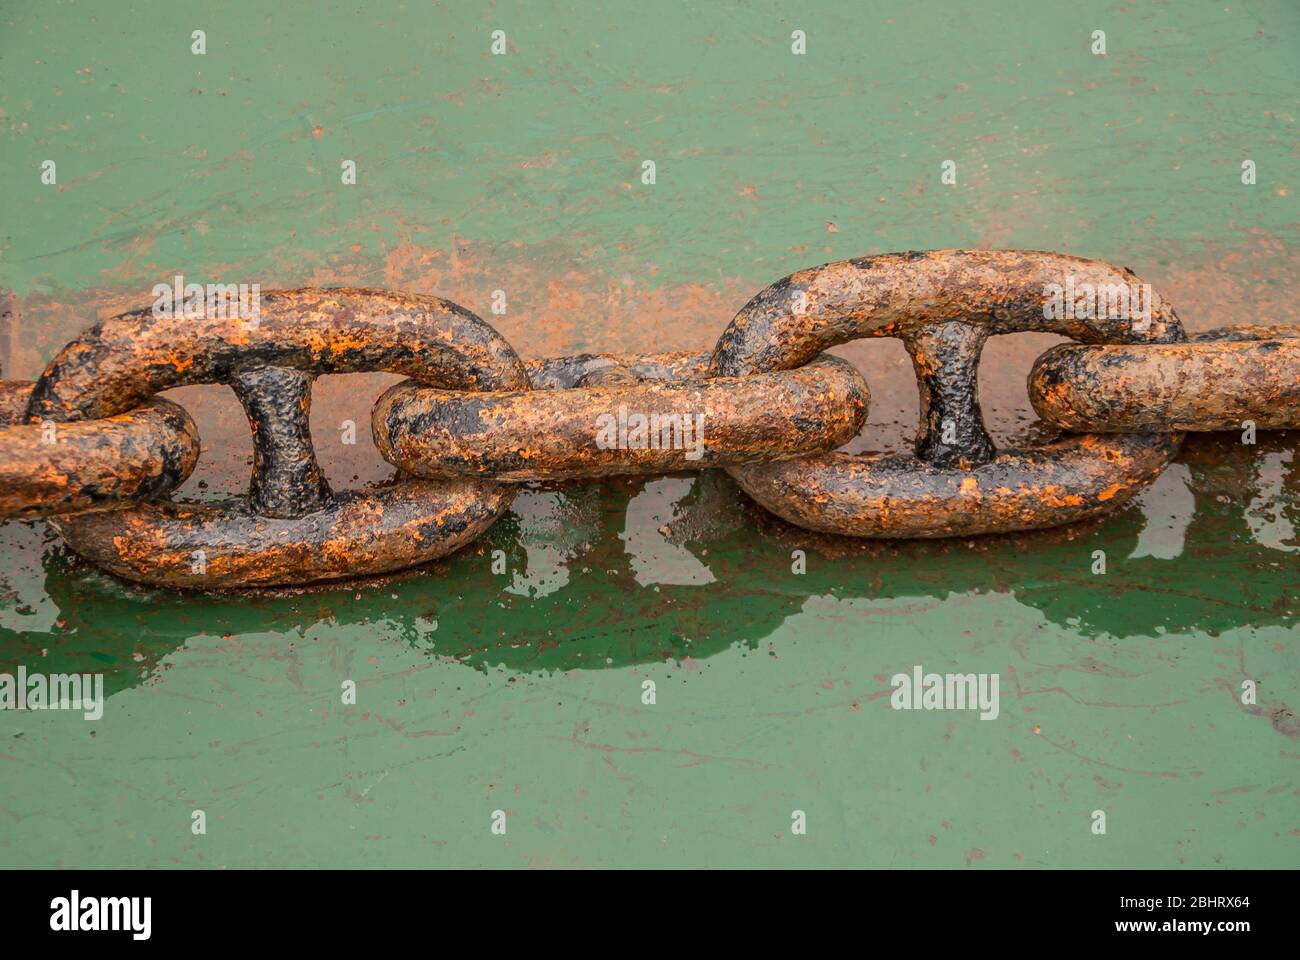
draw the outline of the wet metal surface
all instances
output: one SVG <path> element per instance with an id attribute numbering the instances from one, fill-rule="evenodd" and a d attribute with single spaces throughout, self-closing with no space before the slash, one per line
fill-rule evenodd
<path id="1" fill-rule="evenodd" d="M 175 320 L 143 310 L 115 317 L 87 331 L 58 353 L 32 391 L 28 416 L 67 421 L 111 416 L 152 397 L 155 391 L 184 384 L 229 382 L 244 407 L 254 441 L 253 476 L 248 497 L 220 504 L 146 503 L 99 517 L 62 519 L 54 523 L 74 550 L 120 576 L 146 583 L 219 588 L 299 584 L 384 572 L 417 565 L 452 552 L 482 532 L 508 504 L 513 492 L 484 482 L 433 483 L 397 480 L 392 489 L 333 494 L 317 464 L 309 429 L 311 382 L 318 373 L 384 370 L 456 387 L 516 387 L 528 382 L 519 358 L 491 327 L 457 305 L 434 298 L 352 289 L 275 291 L 263 297 L 255 325 L 240 317 Z"/>
<path id="2" fill-rule="evenodd" d="M 399 570 L 454 552 L 486 530 L 508 506 L 515 491 L 499 484 L 467 479 L 447 482 L 403 480 L 389 486 L 333 494 L 321 508 L 283 519 L 258 513 L 242 497 L 217 504 L 159 501 L 123 510 L 50 520 L 76 552 L 112 573 L 138 582 L 204 589 L 304 584 Z"/>
<path id="3" fill-rule="evenodd" d="M 833 263 L 796 273 L 759 292 L 740 312 L 718 341 L 712 369 L 733 375 L 794 367 L 825 348 L 871 335 L 903 338 L 917 375 L 922 421 L 913 457 L 863 458 L 839 454 L 787 463 L 731 467 L 730 472 L 755 499 L 785 519 L 816 530 L 860 536 L 939 537 L 1035 529 L 1076 521 L 1118 507 L 1154 478 L 1177 449 L 1175 436 L 1134 434 L 1112 441 L 1083 437 L 1035 451 L 997 453 L 985 427 L 977 395 L 979 358 L 988 335 L 1024 332 L 1052 332 L 1086 342 L 1163 343 L 1183 341 L 1185 334 L 1172 309 L 1153 293 L 1139 322 L 1130 316 L 1049 316 L 1049 289 L 1087 285 L 1088 289 L 1137 286 L 1133 273 L 1098 261 L 1044 252 L 947 250 L 892 254 Z"/>
<path id="4" fill-rule="evenodd" d="M 410 473 L 428 477 L 467 475 L 512 480 L 543 480 L 623 474 L 660 473 L 774 459 L 787 459 L 832 450 L 854 439 L 865 421 L 869 395 L 863 376 L 842 360 L 827 356 L 795 371 L 707 380 L 708 356 L 606 357 L 614 363 L 599 364 L 596 357 L 562 358 L 536 363 L 540 390 L 506 393 L 473 393 L 438 390 L 404 382 L 382 396 L 374 413 L 375 440 L 385 457 Z M 671 428 L 656 427 L 663 417 L 676 417 Z"/>
<path id="5" fill-rule="evenodd" d="M 1046 420 L 1067 429 L 1109 432 L 1241 430 L 1248 419 L 1259 429 L 1300 428 L 1300 327 L 1256 326 L 1223 328 L 1198 334 L 1190 343 L 1131 346 L 1058 346 L 1036 362 L 1029 379 L 1030 398 L 1036 412 Z"/>
<path id="6" fill-rule="evenodd" d="M 33 383 L 0 380 L 0 518 L 31 517 L 109 509 L 168 494 L 191 475 L 199 455 L 199 439 L 192 419 L 181 407 L 164 400 L 154 400 L 135 409 L 93 421 L 61 424 L 27 423 L 26 413 Z"/>
<path id="7" fill-rule="evenodd" d="M 940 469 L 914 456 L 867 456 L 838 453 L 786 463 L 760 464 L 728 468 L 742 488 L 759 503 L 788 521 L 817 531 L 867 537 L 949 537 L 1045 528 L 1075 522 L 1118 508 L 1156 478 L 1179 447 L 1170 435 L 1070 436 L 1028 451 L 1003 450 L 990 461 L 965 469 Z"/>

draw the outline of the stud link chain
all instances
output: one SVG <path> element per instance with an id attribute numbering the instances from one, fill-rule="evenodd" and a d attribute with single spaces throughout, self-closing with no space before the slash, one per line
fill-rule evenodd
<path id="1" fill-rule="evenodd" d="M 233 319 L 178 323 L 138 311 L 104 321 L 61 350 L 36 383 L 0 382 L 0 518 L 48 517 L 74 551 L 114 574 L 142 583 L 210 589 L 292 585 L 400 570 L 449 554 L 482 535 L 509 506 L 519 482 L 722 468 L 759 504 L 790 522 L 817 531 L 865 537 L 950 537 L 1051 527 L 1107 513 L 1132 498 L 1173 460 L 1184 431 L 1300 428 L 1300 328 L 1251 324 L 1187 337 L 1173 309 L 1130 272 L 1103 262 L 1047 252 L 943 250 L 864 257 L 800 271 L 767 287 L 745 305 L 709 355 L 577 356 L 524 363 L 495 329 L 465 308 L 438 298 L 359 289 L 307 289 L 266 293 L 256 331 Z M 333 492 L 318 469 L 308 426 L 312 382 L 319 373 L 384 370 L 409 376 L 377 399 L 371 416 L 376 447 L 399 470 L 392 482 L 370 490 Z M 155 393 L 187 383 L 227 383 L 238 393 L 254 436 L 254 470 L 247 496 L 215 504 L 170 500 L 197 463 L 200 438 L 189 414 Z M 863 428 L 871 395 L 861 373 L 823 351 L 856 338 L 901 338 L 912 360 L 920 393 L 921 421 L 913 454 L 881 456 L 838 452 Z M 987 337 L 1029 331 L 1056 333 L 1075 341 L 1052 348 L 1036 361 L 1028 378 L 1031 405 L 1060 436 L 1037 446 L 1000 451 L 987 433 L 977 397 L 977 367 Z"/>

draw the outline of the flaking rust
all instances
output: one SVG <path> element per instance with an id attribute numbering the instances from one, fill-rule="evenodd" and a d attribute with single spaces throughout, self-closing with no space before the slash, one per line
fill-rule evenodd
<path id="1" fill-rule="evenodd" d="M 259 322 L 254 326 L 238 318 L 160 319 L 144 308 L 99 323 L 63 348 L 48 366 L 32 392 L 29 416 L 63 422 L 111 415 L 131 409 L 161 390 L 185 384 L 228 383 L 234 374 L 266 367 L 283 367 L 317 374 L 386 371 L 457 390 L 526 389 L 528 376 L 513 349 L 489 324 L 456 304 L 438 298 L 355 288 L 307 289 L 262 292 Z"/>
<path id="2" fill-rule="evenodd" d="M 451 553 L 482 535 L 508 507 L 514 495 L 514 488 L 484 480 L 430 481 L 403 480 L 390 486 L 336 493 L 321 509 L 293 518 L 271 518 L 253 512 L 246 497 L 216 504 L 161 501 L 124 510 L 54 519 L 52 523 L 80 555 L 118 576 L 144 583 L 203 589 L 297 585 L 400 570 Z"/>
<path id="3" fill-rule="evenodd" d="M 913 457 L 855 457 L 839 454 L 786 463 L 733 466 L 727 469 L 756 501 L 789 521 L 817 530 L 860 536 L 936 537 L 1021 530 L 1072 522 L 1114 508 L 1157 475 L 1178 447 L 1170 435 L 1135 435 L 1112 441 L 1070 438 L 1033 450 L 998 453 L 984 426 L 977 393 L 977 364 L 987 336 L 1033 331 L 1058 333 L 1087 343 L 1176 343 L 1186 338 L 1174 311 L 1156 295 L 1146 297 L 1141 318 L 1054 311 L 1052 289 L 1137 288 L 1134 274 L 1102 262 L 1046 252 L 945 250 L 882 255 L 833 263 L 796 273 L 759 292 L 740 312 L 718 341 L 711 373 L 740 375 L 795 368 L 829 347 L 863 337 L 886 336 L 902 339 L 911 357 L 918 382 L 922 420 Z"/>
<path id="4" fill-rule="evenodd" d="M 1261 429 L 1300 427 L 1300 327 L 1247 325 L 1208 331 L 1185 343 L 1149 345 L 1061 345 L 1048 351 L 1035 363 L 1028 380 L 1031 403 L 1041 418 L 1064 429 L 1114 433 L 1142 431 L 1207 431 L 1240 429 L 1247 419 Z"/>
<path id="5" fill-rule="evenodd" d="M 678 354 L 628 357 L 588 354 L 523 364 L 500 334 L 466 309 L 435 298 L 356 289 L 275 291 L 263 295 L 255 325 L 238 318 L 163 320 L 144 310 L 111 318 L 67 345 L 33 385 L 0 383 L 0 516 L 60 515 L 52 522 L 74 550 L 110 572 L 140 582 L 209 589 L 300 585 L 409 568 L 450 553 L 482 534 L 510 506 L 516 482 L 725 467 L 764 508 L 809 530 L 865 537 L 937 538 L 1044 528 L 1088 519 L 1120 506 L 1158 475 L 1178 450 L 1182 430 L 1236 429 L 1247 418 L 1262 428 L 1300 425 L 1300 338 L 1294 328 L 1244 327 L 1211 332 L 1188 342 L 1173 310 L 1130 272 L 1098 261 L 1044 252 L 947 250 L 860 258 L 800 271 L 764 289 L 742 309 L 709 356 Z M 333 492 L 317 463 L 308 427 L 313 379 L 319 374 L 383 370 L 412 377 L 384 393 L 371 414 L 380 453 L 407 472 L 372 490 Z M 229 383 L 244 407 L 254 439 L 254 469 L 248 496 L 215 504 L 159 500 L 188 476 L 197 458 L 199 438 L 185 410 L 155 398 L 156 391 L 192 383 Z M 916 371 L 922 419 L 913 456 L 853 456 L 831 451 L 857 435 L 870 401 L 862 375 L 824 350 L 871 335 L 902 339 Z M 989 335 L 1049 331 L 1080 341 L 1048 351 L 1034 367 L 1029 386 L 1036 409 L 1056 426 L 1079 430 L 1020 450 L 997 451 L 985 428 L 977 394 L 978 362 Z M 1108 308 L 1079 308 L 1078 294 L 1105 290 Z"/>
<path id="6" fill-rule="evenodd" d="M 179 405 L 158 399 L 114 416 L 71 424 L 26 423 L 26 412 L 34 383 L 0 381 L 0 486 L 0 518 L 27 518 L 115 509 L 169 493 L 190 477 L 199 457 L 199 437 L 193 420 Z"/>
<path id="7" fill-rule="evenodd" d="M 530 363 L 530 379 L 540 389 L 504 392 L 446 391 L 407 382 L 392 387 L 376 404 L 373 421 L 376 444 L 386 459 L 405 470 L 423 476 L 485 476 L 512 481 L 673 472 L 760 461 L 789 459 L 831 450 L 853 439 L 865 420 L 870 397 L 863 376 L 842 360 L 823 356 L 796 370 L 747 376 L 705 379 L 710 357 L 677 354 L 639 357 L 580 356 Z M 627 425 L 638 416 L 647 424 L 638 437 Z"/>
<path id="8" fill-rule="evenodd" d="M 935 467 L 913 456 L 852 456 L 840 452 L 790 463 L 755 464 L 728 469 L 741 487 L 759 504 L 791 523 L 820 532 L 879 538 L 938 538 L 1035 529 L 1076 522 L 1119 507 L 1157 477 L 1178 451 L 1177 439 L 1171 435 L 1073 436 L 1027 451 L 1000 451 L 988 462 L 968 470 Z"/>
<path id="9" fill-rule="evenodd" d="M 70 422 L 69 429 L 90 418 L 111 417 L 151 398 L 156 390 L 191 383 L 229 383 L 243 404 L 254 439 L 254 471 L 249 496 L 211 505 L 157 501 L 110 513 L 59 519 L 55 524 L 74 551 L 122 577 L 146 583 L 210 589 L 290 585 L 390 571 L 423 563 L 454 551 L 484 531 L 510 505 L 513 489 L 486 481 L 420 481 L 406 478 L 372 491 L 332 492 L 318 468 L 308 426 L 311 381 L 316 374 L 384 370 L 459 389 L 509 389 L 527 386 L 527 373 L 508 343 L 486 323 L 459 306 L 438 299 L 355 289 L 303 290 L 263 293 L 257 325 L 236 318 L 175 321 L 139 311 L 106 320 L 64 348 L 32 389 L 28 417 Z"/>

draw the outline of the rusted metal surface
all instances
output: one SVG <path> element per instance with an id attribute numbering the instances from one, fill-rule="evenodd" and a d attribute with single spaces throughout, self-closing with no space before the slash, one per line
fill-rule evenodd
<path id="1" fill-rule="evenodd" d="M 867 536 L 940 536 L 1028 529 L 1070 522 L 1111 508 L 1155 476 L 1176 445 L 1168 436 L 1141 436 L 1096 451 L 1076 446 L 998 455 L 983 423 L 977 395 L 977 366 L 983 345 L 989 335 L 1034 331 L 1058 333 L 1084 342 L 1167 343 L 1185 339 L 1176 314 L 1158 295 L 1149 294 L 1139 318 L 1054 310 L 1051 290 L 1142 289 L 1134 274 L 1102 262 L 1046 252 L 946 250 L 892 254 L 831 263 L 783 278 L 752 298 L 723 334 L 715 351 L 712 373 L 731 376 L 796 367 L 831 346 L 871 335 L 902 338 L 911 357 L 918 382 L 922 420 L 913 458 L 863 459 L 858 465 L 843 456 L 771 466 L 729 468 L 740 483 L 773 512 L 817 529 Z M 1066 490 L 1058 480 L 1083 484 L 1081 490 Z M 977 477 L 978 468 L 987 464 L 994 468 Z"/>
<path id="2" fill-rule="evenodd" d="M 403 481 L 377 492 L 332 494 L 317 465 L 308 427 L 311 379 L 318 373 L 385 370 L 456 388 L 516 388 L 528 383 L 522 363 L 502 338 L 478 317 L 447 301 L 375 291 L 306 289 L 263 294 L 256 326 L 239 319 L 163 320 L 144 310 L 116 317 L 96 326 L 59 352 L 33 390 L 28 414 L 62 421 L 111 416 L 172 385 L 229 382 L 243 403 L 254 436 L 254 473 L 248 497 L 217 504 L 149 503 L 104 517 L 62 520 L 58 525 L 71 548 L 117 574 L 147 583 L 213 588 L 294 584 L 387 571 L 419 564 L 453 551 L 483 531 L 510 504 L 511 490 L 484 483 Z"/>
<path id="3" fill-rule="evenodd" d="M 50 363 L 34 389 L 28 414 L 61 422 L 112 415 L 129 409 L 159 391 L 184 384 L 228 382 L 233 374 L 262 367 L 287 367 L 317 374 L 383 370 L 456 390 L 526 389 L 527 373 L 511 347 L 492 327 L 459 305 L 433 297 L 353 288 L 308 289 L 262 292 L 259 321 L 254 327 L 239 319 L 159 319 L 146 309 L 119 315 L 95 326 L 63 348 Z"/>
<path id="4" fill-rule="evenodd" d="M 75 551 L 130 580 L 186 587 L 294 586 L 415 566 L 451 552 L 485 531 L 510 504 L 516 482 L 725 467 L 758 504 L 812 531 L 867 537 L 933 538 L 1036 529 L 1088 519 L 1121 505 L 1153 479 L 1175 454 L 1185 424 L 1235 422 L 1248 411 L 1261 427 L 1292 425 L 1300 399 L 1295 330 L 1235 327 L 1188 342 L 1172 309 L 1129 272 L 1098 261 L 1042 252 L 952 250 L 886 255 L 833 263 L 791 275 L 753 297 L 723 334 L 713 354 L 581 355 L 523 363 L 492 326 L 442 299 L 357 289 L 277 291 L 263 296 L 257 319 L 170 320 L 140 310 L 104 321 L 62 349 L 36 384 L 0 390 L 0 411 L 26 432 L 49 420 L 72 441 L 83 437 L 105 481 L 97 487 L 78 475 L 23 479 L 55 488 L 38 497 L 8 483 L 0 507 L 63 514 L 159 496 L 184 479 L 197 457 L 197 433 L 184 410 L 153 398 L 156 390 L 192 383 L 229 383 L 243 406 L 255 443 L 249 495 L 220 503 L 145 502 L 115 512 L 62 517 L 55 524 Z M 1115 411 L 1135 402 L 1123 392 L 1147 376 L 1137 410 L 1102 433 L 1050 437 L 999 453 L 987 432 L 977 397 L 978 363 L 990 335 L 1034 331 L 1064 334 L 1085 342 L 1049 351 L 1030 380 L 1036 401 L 1069 405 L 1075 419 L 1055 417 L 1065 427 L 1092 428 L 1087 410 Z M 372 408 L 372 430 L 381 455 L 408 473 L 373 491 L 332 492 L 317 461 L 309 429 L 312 384 L 317 373 L 377 370 L 406 373 Z M 912 457 L 828 452 L 857 437 L 870 399 L 861 373 L 821 351 L 856 338 L 899 337 L 913 361 L 922 420 Z M 41 471 L 33 431 L 14 447 L 15 478 Z M 164 452 L 120 446 L 144 423 L 155 446 L 173 437 Z M 1124 372 L 1124 363 L 1156 365 L 1138 374 Z"/>
<path id="5" fill-rule="evenodd" d="M 254 463 L 249 492 L 249 507 L 260 515 L 279 518 L 292 518 L 323 509 L 332 500 L 332 493 L 317 461 L 309 429 L 312 376 L 303 371 L 280 367 L 266 367 L 234 374 L 229 383 L 242 404 L 253 435 Z"/>
<path id="6" fill-rule="evenodd" d="M 188 478 L 199 458 L 199 441 L 196 427 L 188 414 L 178 405 L 159 399 L 111 417 L 71 424 L 26 423 L 26 412 L 34 383 L 0 380 L 0 500 L 0 518 L 25 518 L 111 509 L 169 493 Z"/>
<path id="7" fill-rule="evenodd" d="M 404 480 L 391 486 L 333 494 L 323 508 L 296 517 L 274 518 L 255 513 L 245 498 L 215 504 L 160 501 L 125 510 L 55 519 L 51 521 L 78 554 L 116 575 L 139 582 L 205 589 L 295 585 L 399 570 L 451 553 L 480 536 L 508 507 L 515 494 L 510 486 L 475 480 L 439 481 Z"/>
<path id="8" fill-rule="evenodd" d="M 1035 363 L 1029 379 L 1030 399 L 1040 418 L 1066 429 L 1102 432 L 1239 430 L 1247 419 L 1260 428 L 1300 428 L 1300 327 L 1248 325 L 1218 329 L 1199 334 L 1188 343 L 1151 345 L 1062 345 L 1048 351 Z"/>
<path id="9" fill-rule="evenodd" d="M 644 357 L 585 356 L 534 362 L 529 369 L 535 390 L 480 393 L 431 389 L 408 381 L 393 387 L 377 402 L 373 418 L 375 442 L 386 459 L 409 472 L 428 477 L 475 475 L 515 481 L 671 472 L 769 460 L 783 460 L 831 450 L 851 440 L 862 427 L 870 400 L 865 381 L 847 362 L 824 356 L 794 371 L 704 380 L 711 359 L 706 355 L 675 354 Z"/>
<path id="10" fill-rule="evenodd" d="M 967 470 L 937 467 L 913 456 L 859 456 L 837 453 L 786 463 L 767 463 L 728 468 L 729 472 L 755 501 L 787 521 L 818 532 L 885 538 L 937 538 L 1045 528 L 1083 520 L 1122 505 L 1160 473 L 1178 451 L 1175 437 L 1159 435 L 1069 436 L 1033 450 L 998 452 L 992 460 Z"/>

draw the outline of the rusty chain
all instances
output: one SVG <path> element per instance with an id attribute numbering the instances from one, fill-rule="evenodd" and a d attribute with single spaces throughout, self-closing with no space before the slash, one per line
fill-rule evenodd
<path id="1" fill-rule="evenodd" d="M 523 363 L 500 334 L 470 311 L 439 298 L 357 289 L 307 289 L 266 293 L 255 327 L 236 318 L 175 321 L 137 310 L 99 323 L 59 351 L 36 383 L 0 382 L 0 518 L 48 517 L 72 550 L 118 576 L 147 584 L 210 588 L 294 585 L 404 569 L 449 554 L 482 535 L 509 506 L 519 482 L 722 468 L 762 507 L 805 529 L 865 537 L 944 537 L 1045 528 L 1097 516 L 1128 501 L 1172 461 L 1185 431 L 1300 427 L 1300 329 L 1262 326 L 1226 328 L 1188 339 L 1173 309 L 1127 271 L 1103 262 L 1046 252 L 949 250 L 865 257 L 800 271 L 767 287 L 742 308 L 709 355 L 579 356 Z M 333 492 L 319 469 L 308 428 L 312 380 L 319 374 L 383 370 L 408 376 L 377 399 L 372 416 L 373 440 L 398 474 L 374 490 Z M 155 395 L 171 386 L 228 383 L 244 407 L 255 444 L 249 494 L 215 504 L 169 499 L 199 459 L 198 430 L 185 410 Z M 850 455 L 837 451 L 864 426 L 870 393 L 860 373 L 824 350 L 863 337 L 899 337 L 914 361 L 922 419 L 913 455 Z M 1028 376 L 1031 404 L 1057 438 L 1023 450 L 997 450 L 985 429 L 977 395 L 978 360 L 988 336 L 1031 331 L 1055 333 L 1077 341 L 1047 350 Z"/>

